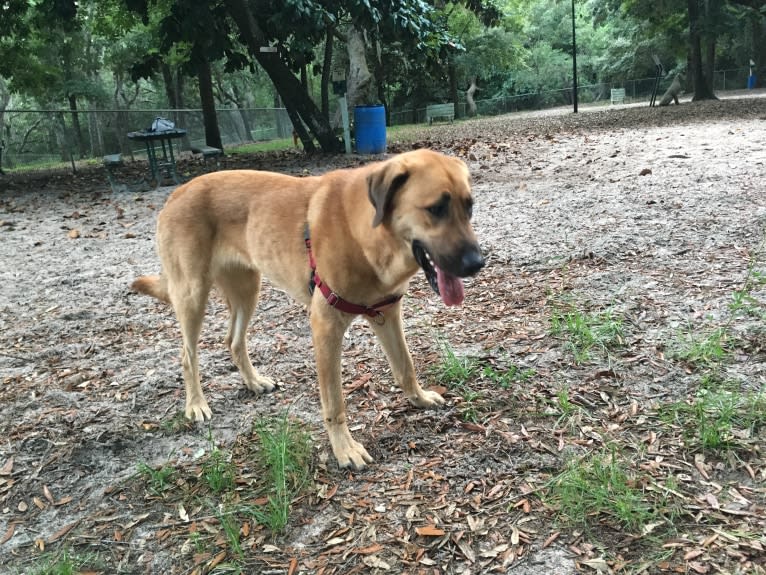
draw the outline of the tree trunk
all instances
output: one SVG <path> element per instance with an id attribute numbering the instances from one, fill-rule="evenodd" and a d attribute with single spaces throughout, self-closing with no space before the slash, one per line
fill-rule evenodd
<path id="1" fill-rule="evenodd" d="M 468 109 L 468 116 L 475 116 L 477 113 L 477 108 L 476 103 L 474 97 L 475 92 L 478 90 L 477 82 L 477 78 L 475 76 L 471 78 L 471 83 L 469 87 L 466 91 L 466 98 Z"/>
<path id="2" fill-rule="evenodd" d="M 235 81 L 232 84 L 232 91 L 236 105 L 242 124 L 243 129 L 245 133 L 244 137 L 244 141 L 252 141 L 252 128 L 250 123 L 250 119 L 245 109 L 247 108 L 247 104 Z"/>
<path id="3" fill-rule="evenodd" d="M 198 55 L 199 61 L 197 68 L 200 98 L 201 102 L 205 135 L 205 141 L 207 146 L 223 149 L 221 137 L 216 114 L 211 70 L 209 61 L 203 56 Z"/>
<path id="4" fill-rule="evenodd" d="M 766 18 L 758 12 L 754 10 L 751 15 L 752 23 L 753 53 L 753 60 L 755 64 L 753 72 L 756 76 L 756 88 L 761 88 L 765 86 L 764 77 L 766 74 Z"/>
<path id="5" fill-rule="evenodd" d="M 323 116 L 329 121 L 329 86 L 332 74 L 332 60 L 334 40 L 334 27 L 328 27 L 326 34 L 320 90 L 321 94 L 321 111 Z"/>
<path id="6" fill-rule="evenodd" d="M 689 21 L 689 34 L 691 65 L 692 69 L 690 71 L 693 81 L 694 92 L 693 101 L 712 99 L 717 99 L 712 90 L 704 73 L 702 58 L 700 26 L 700 17 L 699 0 L 687 0 Z"/>
<path id="7" fill-rule="evenodd" d="M 347 82 L 348 94 L 348 103 L 350 110 L 359 105 L 372 104 L 374 99 L 372 91 L 372 76 L 367 65 L 366 52 L 366 47 L 363 32 L 353 25 L 348 31 L 347 46 L 349 61 L 349 73 Z"/>
<path id="8" fill-rule="evenodd" d="M 7 88 L 7 85 L 4 79 L 0 76 L 0 175 L 4 175 L 4 172 L 2 168 L 2 156 L 5 145 L 5 111 L 9 105 L 11 96 L 10 92 Z"/>
<path id="9" fill-rule="evenodd" d="M 77 105 L 77 99 L 75 95 L 70 93 L 67 97 L 72 118 L 72 132 L 74 140 L 74 145 L 76 148 L 80 159 L 86 158 L 86 152 L 82 135 L 81 127 Z"/>
<path id="10" fill-rule="evenodd" d="M 260 52 L 260 47 L 267 45 L 265 37 L 253 15 L 246 0 L 225 0 L 225 4 L 237 25 L 243 40 L 254 57 L 269 76 L 280 95 L 294 123 L 294 127 L 300 138 L 307 153 L 315 151 L 312 135 L 317 139 L 324 152 L 337 152 L 342 150 L 342 142 L 334 134 L 328 121 L 302 88 L 299 81 L 290 71 L 277 54 Z"/>
<path id="11" fill-rule="evenodd" d="M 457 72 L 453 57 L 449 57 L 448 70 L 449 85 L 450 99 L 454 106 L 455 117 L 457 120 L 460 116 L 458 89 Z"/>
<path id="12" fill-rule="evenodd" d="M 172 119 L 177 127 L 184 128 L 187 124 L 186 119 L 186 115 L 179 110 L 184 109 L 183 92 L 183 75 L 179 72 L 173 73 L 169 65 L 163 62 L 161 68 L 168 106 L 173 110 Z M 182 149 L 190 149 L 190 144 L 188 134 L 182 138 L 180 145 Z"/>

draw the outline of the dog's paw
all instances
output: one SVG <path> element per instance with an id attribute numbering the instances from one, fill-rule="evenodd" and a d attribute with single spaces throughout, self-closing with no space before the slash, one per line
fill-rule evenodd
<path id="1" fill-rule="evenodd" d="M 259 394 L 273 391 L 276 387 L 274 380 L 266 376 L 257 374 L 252 378 L 244 380 L 247 388 L 253 392 Z"/>
<path id="2" fill-rule="evenodd" d="M 368 453 L 362 444 L 351 439 L 348 444 L 341 449 L 333 450 L 339 465 L 342 468 L 350 468 L 358 471 L 364 469 L 368 464 L 373 462 L 373 458 Z"/>
<path id="3" fill-rule="evenodd" d="M 185 415 L 187 419 L 200 422 L 203 422 L 212 418 L 212 412 L 207 402 L 204 398 L 197 399 L 199 400 L 187 402 L 185 410 Z"/>
<path id="4" fill-rule="evenodd" d="M 409 400 L 413 406 L 420 408 L 434 408 L 445 404 L 445 399 L 437 392 L 429 390 L 420 390 L 419 394 L 409 398 Z"/>

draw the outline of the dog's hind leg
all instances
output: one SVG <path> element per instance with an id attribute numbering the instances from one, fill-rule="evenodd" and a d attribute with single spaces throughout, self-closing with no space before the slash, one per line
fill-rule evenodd
<path id="1" fill-rule="evenodd" d="M 393 307 L 386 311 L 382 322 L 375 318 L 367 318 L 373 330 L 380 342 L 387 357 L 395 380 L 408 399 L 414 406 L 422 408 L 436 407 L 445 403 L 442 396 L 433 391 L 423 389 L 417 382 L 413 362 L 405 340 L 401 317 L 401 302 L 397 302 Z"/>
<path id="2" fill-rule="evenodd" d="M 203 421 L 212 417 L 212 412 L 205 399 L 200 385 L 198 351 L 198 342 L 200 334 L 210 287 L 210 283 L 196 276 L 188 276 L 195 278 L 187 282 L 170 283 L 169 295 L 180 325 L 183 340 L 182 363 L 186 397 L 185 415 L 189 419 Z"/>
<path id="3" fill-rule="evenodd" d="M 233 361 L 238 368 L 247 388 L 254 392 L 259 393 L 273 390 L 275 386 L 274 381 L 270 378 L 259 374 L 253 366 L 249 357 L 247 346 L 247 329 L 259 297 L 261 279 L 259 271 L 243 268 L 229 269 L 216 278 L 216 283 L 226 299 L 231 314 L 225 343 L 230 350 Z"/>

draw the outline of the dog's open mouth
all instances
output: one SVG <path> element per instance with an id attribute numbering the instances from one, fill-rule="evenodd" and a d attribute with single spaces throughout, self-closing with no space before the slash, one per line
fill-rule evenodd
<path id="1" fill-rule="evenodd" d="M 419 241 L 415 240 L 412 244 L 412 248 L 413 254 L 417 262 L 423 270 L 430 286 L 441 298 L 444 304 L 448 306 L 453 306 L 462 304 L 464 297 L 464 288 L 462 279 L 439 268 L 434 262 L 432 258 L 424 246 Z"/>

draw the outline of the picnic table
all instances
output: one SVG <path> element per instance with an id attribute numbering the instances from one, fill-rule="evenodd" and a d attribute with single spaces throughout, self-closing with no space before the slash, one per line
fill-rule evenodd
<path id="1" fill-rule="evenodd" d="M 176 162 L 173 150 L 172 140 L 184 137 L 188 131 L 184 129 L 173 128 L 166 130 L 141 130 L 128 133 L 127 137 L 132 140 L 144 142 L 146 148 L 151 178 L 159 187 L 163 178 L 163 172 L 166 178 L 171 178 L 176 184 L 180 184 L 176 168 Z"/>

